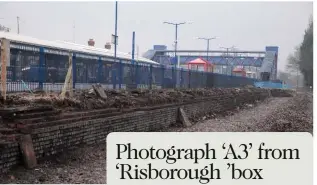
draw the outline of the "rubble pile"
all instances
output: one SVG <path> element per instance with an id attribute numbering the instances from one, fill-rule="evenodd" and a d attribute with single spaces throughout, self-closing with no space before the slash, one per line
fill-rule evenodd
<path id="1" fill-rule="evenodd" d="M 312 95 L 305 93 L 301 93 L 296 95 L 285 105 L 281 106 L 277 109 L 269 116 L 265 120 L 265 121 L 260 123 L 259 130 L 271 132 L 308 132 L 313 133 L 313 119 L 312 114 L 313 116 L 312 110 L 313 112 Z"/>
<path id="2" fill-rule="evenodd" d="M 295 91 L 294 90 L 286 89 L 270 89 L 271 95 L 274 97 L 293 97 L 295 93 Z"/>
<path id="3" fill-rule="evenodd" d="M 1 107 L 27 106 L 46 105 L 50 105 L 56 108 L 61 108 L 67 110 L 87 110 L 94 109 L 117 108 L 134 108 L 167 104 L 188 102 L 190 101 L 199 100 L 210 97 L 217 97 L 223 95 L 230 97 L 243 93 L 261 91 L 266 91 L 266 90 L 255 88 L 227 88 L 195 89 L 155 89 L 151 90 L 145 89 L 139 89 L 127 91 L 128 90 L 114 90 L 106 89 L 108 90 L 101 89 L 106 93 L 99 92 L 92 88 L 89 90 L 78 90 L 74 92 L 72 97 L 68 96 L 63 99 L 59 97 L 59 94 L 55 93 L 37 93 L 31 94 L 25 93 L 9 94 L 5 104 L 0 105 Z M 102 93 L 102 98 L 100 95 Z"/>

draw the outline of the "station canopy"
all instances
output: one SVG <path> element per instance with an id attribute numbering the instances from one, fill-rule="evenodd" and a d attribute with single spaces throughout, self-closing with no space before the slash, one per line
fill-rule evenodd
<path id="1" fill-rule="evenodd" d="M 186 64 L 202 64 L 209 65 L 213 66 L 213 64 L 212 64 L 208 61 L 201 58 L 197 58 L 197 59 L 191 61 Z"/>

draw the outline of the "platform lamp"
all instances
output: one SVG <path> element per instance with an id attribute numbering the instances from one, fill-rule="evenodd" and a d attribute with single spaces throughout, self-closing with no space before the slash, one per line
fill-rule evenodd
<path id="1" fill-rule="evenodd" d="M 232 49 L 236 49 L 236 46 L 232 45 L 234 46 L 228 47 L 220 47 L 221 49 L 225 49 L 226 50 L 227 58 L 226 56 L 227 62 L 228 65 L 228 60 L 229 52 L 230 48 L 232 51 Z M 231 70 L 231 76 L 232 74 L 232 68 Z"/>
<path id="2" fill-rule="evenodd" d="M 114 42 L 114 59 L 116 63 L 117 57 L 117 46 L 118 42 L 117 44 L 118 39 L 117 36 L 118 38 L 117 34 L 117 30 L 118 14 L 118 1 L 116 1 L 115 4 L 115 27 Z"/>
<path id="3" fill-rule="evenodd" d="M 175 44 L 175 51 L 174 49 L 175 57 L 175 69 L 178 63 L 177 55 L 177 51 L 178 35 L 178 27 L 179 25 L 188 24 L 192 24 L 192 22 L 182 22 L 178 23 L 168 22 L 163 22 L 163 24 L 167 24 L 174 25 L 175 27 L 175 42 L 174 40 Z"/>
<path id="4" fill-rule="evenodd" d="M 209 46 L 210 39 L 211 40 L 217 39 L 220 37 L 213 37 L 209 38 L 203 37 L 195 37 L 195 39 L 202 40 L 208 41 L 207 42 L 207 53 L 206 60 L 208 61 Z"/>

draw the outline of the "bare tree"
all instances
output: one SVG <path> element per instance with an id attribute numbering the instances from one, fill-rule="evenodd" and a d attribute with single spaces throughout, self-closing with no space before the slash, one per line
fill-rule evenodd
<path id="1" fill-rule="evenodd" d="M 303 74 L 304 79 L 306 87 L 307 86 L 313 86 L 313 23 L 311 18 L 310 22 L 308 27 L 306 31 L 302 42 L 299 47 L 296 48 L 294 54 L 289 55 L 288 58 L 287 71 L 293 74 L 296 74 L 298 80 L 299 74 Z"/>

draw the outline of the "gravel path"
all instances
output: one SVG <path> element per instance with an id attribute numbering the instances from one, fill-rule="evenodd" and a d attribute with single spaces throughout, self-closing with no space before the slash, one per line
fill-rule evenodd
<path id="1" fill-rule="evenodd" d="M 91 183 L 106 183 L 106 144 L 99 146 L 90 146 L 78 149 L 55 157 L 54 161 L 47 161 L 43 163 L 40 163 L 36 169 L 27 170 L 22 167 L 13 170 L 9 173 L 0 177 L 0 183 L 28 183 L 32 184 L 41 183 L 52 183 L 56 184 L 63 183 L 67 184 L 82 183 L 90 184 Z M 281 106 L 290 102 L 291 98 L 272 98 L 254 107 L 250 107 L 247 109 L 241 110 L 233 115 L 210 120 L 206 120 L 198 123 L 189 128 L 171 128 L 167 131 L 196 132 L 207 132 L 242 131 L 256 131 L 258 124 L 266 120 L 267 117 L 275 112 Z M 311 110 L 306 112 L 312 113 L 312 106 Z"/>
<path id="2" fill-rule="evenodd" d="M 185 128 L 172 128 L 168 130 L 171 132 L 237 132 L 254 131 L 259 121 L 263 120 L 275 110 L 282 104 L 286 103 L 290 98 L 271 98 L 267 100 L 254 107 L 253 106 L 247 109 L 244 109 L 232 115 L 214 119 L 206 120 L 195 124 L 191 127 Z"/>

